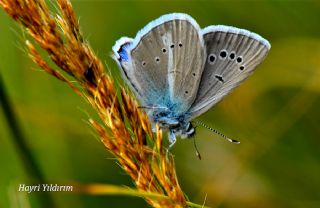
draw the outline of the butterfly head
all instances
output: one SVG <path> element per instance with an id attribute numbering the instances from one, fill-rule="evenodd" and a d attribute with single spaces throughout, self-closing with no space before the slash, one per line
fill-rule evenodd
<path id="1" fill-rule="evenodd" d="M 193 136 L 194 136 L 195 132 L 195 128 L 193 126 L 191 122 L 187 122 L 180 126 L 179 131 L 179 136 L 180 134 L 181 138 L 185 139 L 183 138 L 189 138 Z"/>

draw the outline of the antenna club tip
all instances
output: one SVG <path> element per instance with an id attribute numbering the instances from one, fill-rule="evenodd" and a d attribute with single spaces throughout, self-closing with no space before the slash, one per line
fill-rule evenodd
<path id="1" fill-rule="evenodd" d="M 240 144 L 240 141 L 239 141 L 232 139 L 231 138 L 232 143 L 239 144 Z"/>
<path id="2" fill-rule="evenodd" d="M 196 155 L 200 161 L 202 158 L 199 152 L 197 152 Z"/>

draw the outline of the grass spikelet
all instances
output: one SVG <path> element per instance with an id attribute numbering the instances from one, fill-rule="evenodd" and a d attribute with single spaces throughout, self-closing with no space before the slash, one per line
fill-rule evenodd
<path id="1" fill-rule="evenodd" d="M 102 63 L 91 49 L 88 43 L 84 41 L 70 1 L 66 0 L 57 0 L 59 14 L 52 13 L 44 0 L 0 0 L 0 5 L 15 21 L 24 26 L 26 30 L 36 44 L 46 51 L 51 60 L 63 71 L 70 75 L 67 79 L 62 73 L 52 68 L 40 54 L 34 45 L 28 39 L 26 43 L 30 57 L 39 66 L 52 76 L 66 83 L 93 106 L 103 122 L 99 123 L 91 118 L 89 122 L 96 131 L 106 149 L 112 153 L 122 167 L 133 180 L 138 190 L 144 193 L 151 193 L 165 197 L 149 197 L 153 194 L 142 195 L 152 207 L 186 207 L 187 203 L 184 194 L 179 185 L 176 174 L 174 160 L 171 154 L 167 155 L 164 149 L 162 133 L 158 125 L 155 135 L 151 130 L 147 115 L 140 109 L 135 101 L 124 88 L 120 88 L 120 96 L 118 96 L 112 77 L 107 74 Z M 76 81 L 78 85 L 73 85 L 71 81 Z"/>

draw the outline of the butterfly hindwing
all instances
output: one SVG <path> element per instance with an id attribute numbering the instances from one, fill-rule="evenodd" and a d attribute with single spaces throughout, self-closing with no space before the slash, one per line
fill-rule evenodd
<path id="1" fill-rule="evenodd" d="M 207 57 L 197 96 L 189 111 L 193 119 L 205 112 L 222 99 L 226 95 L 247 78 L 264 59 L 270 48 L 269 42 L 260 36 L 256 34 L 243 29 L 239 29 L 234 27 L 224 26 L 210 26 L 202 30 L 207 52 Z"/>

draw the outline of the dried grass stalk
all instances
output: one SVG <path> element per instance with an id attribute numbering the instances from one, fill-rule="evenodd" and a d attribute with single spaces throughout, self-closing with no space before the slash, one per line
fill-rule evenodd
<path id="1" fill-rule="evenodd" d="M 187 205 L 184 194 L 179 185 L 176 174 L 174 160 L 170 154 L 167 156 L 163 146 L 163 139 L 161 131 L 157 126 L 157 133 L 153 134 L 146 114 L 139 109 L 136 102 L 123 87 L 120 91 L 121 99 L 117 95 L 112 77 L 106 73 L 102 63 L 83 39 L 71 3 L 67 0 L 56 0 L 59 8 L 59 14 L 53 14 L 48 8 L 45 0 L 0 0 L 0 5 L 15 21 L 24 26 L 36 44 L 46 51 L 52 61 L 63 71 L 70 75 L 71 79 L 77 80 L 78 86 L 73 85 L 70 79 L 62 75 L 59 71 L 55 70 L 45 61 L 31 41 L 26 41 L 29 54 L 33 61 L 48 73 L 66 83 L 77 93 L 85 98 L 94 108 L 104 123 L 102 125 L 90 118 L 90 123 L 99 135 L 103 144 L 115 157 L 134 182 L 138 190 L 149 192 L 166 196 L 166 198 L 145 198 L 148 203 L 154 207 L 186 207 Z M 129 125 L 124 125 L 126 120 Z"/>

